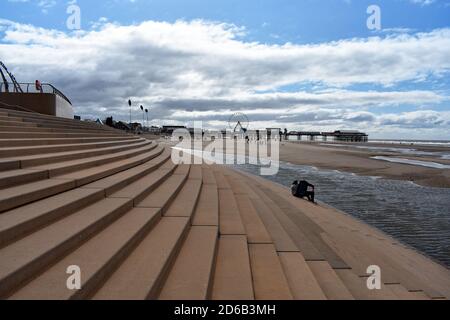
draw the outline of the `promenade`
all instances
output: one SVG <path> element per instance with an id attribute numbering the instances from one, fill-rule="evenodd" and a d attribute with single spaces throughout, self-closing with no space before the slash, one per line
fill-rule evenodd
<path id="1" fill-rule="evenodd" d="M 172 162 L 170 146 L 95 124 L 0 108 L 0 299 L 72 299 L 253 300 L 281 300 L 424 299 L 445 299 L 450 297 L 450 271 L 377 230 L 334 209 L 293 198 L 286 188 L 263 179 L 236 171 L 224 166 L 190 165 L 177 165 Z M 367 285 L 367 268 L 374 265 L 381 267 L 382 290 L 368 290 Z M 73 291 L 67 287 L 68 269 L 71 265 L 81 269 L 81 288 Z"/>

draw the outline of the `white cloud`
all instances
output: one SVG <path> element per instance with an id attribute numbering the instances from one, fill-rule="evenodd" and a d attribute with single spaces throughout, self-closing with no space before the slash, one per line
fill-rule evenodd
<path id="1" fill-rule="evenodd" d="M 365 39 L 352 39 L 312 45 L 271 45 L 243 41 L 244 29 L 230 24 L 199 21 L 179 21 L 172 23 L 148 21 L 137 25 L 125 26 L 109 23 L 103 18 L 94 30 L 68 33 L 0 20 L 0 26 L 5 28 L 3 41 L 0 45 L 0 55 L 22 81 L 33 81 L 37 78 L 54 83 L 70 96 L 75 103 L 77 113 L 88 116 L 97 116 L 104 107 L 117 117 L 127 119 L 126 100 L 131 96 L 138 104 L 152 105 L 151 114 L 157 124 L 168 120 L 182 122 L 200 116 L 212 125 L 226 122 L 223 116 L 239 110 L 251 114 L 255 125 L 273 121 L 299 127 L 306 124 L 301 116 L 313 119 L 307 125 L 335 126 L 367 125 L 368 120 L 382 124 L 381 117 L 367 113 L 370 108 L 409 104 L 418 108 L 448 101 L 444 93 L 419 90 L 409 91 L 391 90 L 360 92 L 342 89 L 349 85 L 365 83 L 387 86 L 394 86 L 403 81 L 424 81 L 428 78 L 447 75 L 450 70 L 450 29 L 435 30 L 427 33 L 403 34 Z M 343 88 L 323 91 L 288 93 L 280 92 L 280 87 L 297 83 L 317 83 L 326 88 Z M 263 116 L 272 109 L 278 112 L 269 119 Z M 320 116 L 334 113 L 338 115 L 321 120 Z M 445 122 L 435 122 L 436 128 L 449 125 Z M 407 125 L 397 122 L 398 127 Z"/>

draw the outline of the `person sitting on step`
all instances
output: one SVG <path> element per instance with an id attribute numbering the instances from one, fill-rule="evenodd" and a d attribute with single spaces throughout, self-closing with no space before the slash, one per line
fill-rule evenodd
<path id="1" fill-rule="evenodd" d="M 294 181 L 291 187 L 292 195 L 299 198 L 304 198 L 306 197 L 310 202 L 315 203 L 315 186 L 306 181 L 302 180 L 303 181 Z M 311 190 L 307 189 L 311 188 Z"/>

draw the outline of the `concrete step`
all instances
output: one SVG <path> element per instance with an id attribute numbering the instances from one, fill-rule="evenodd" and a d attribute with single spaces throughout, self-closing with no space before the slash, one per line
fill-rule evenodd
<path id="1" fill-rule="evenodd" d="M 213 284 L 212 297 L 213 300 L 233 300 L 237 301 L 244 300 L 254 300 L 254 296 L 252 276 L 247 240 L 246 236 L 242 235 L 221 235 L 219 239 L 219 243 Z"/>
<path id="2" fill-rule="evenodd" d="M 231 187 L 223 174 L 224 173 L 216 168 L 218 167 L 214 167 L 213 171 L 214 173 L 214 177 L 216 181 L 217 186 L 219 190 L 222 189 L 226 189 L 230 190 L 231 188 Z"/>
<path id="3" fill-rule="evenodd" d="M 13 294 L 10 299 L 22 300 L 39 299 L 54 300 L 85 299 L 94 294 L 96 289 L 103 284 L 110 274 L 116 270 L 120 265 L 158 222 L 162 218 L 158 209 L 132 209 L 104 230 L 89 240 L 24 287 Z M 66 269 L 73 264 L 81 268 L 82 275 L 81 290 L 69 290 L 66 285 L 67 278 Z"/>
<path id="4" fill-rule="evenodd" d="M 214 273 L 218 239 L 218 226 L 192 226 L 190 231 L 164 285 L 158 298 L 161 300 L 207 300 L 211 299 L 212 287 L 212 282 Z"/>
<path id="5" fill-rule="evenodd" d="M 53 222 L 65 217 L 80 209 L 99 201 L 105 197 L 104 190 L 88 189 L 84 189 L 78 188 L 44 199 L 26 205 L 0 214 L 0 248 L 27 235 L 48 225 Z"/>
<path id="6" fill-rule="evenodd" d="M 154 194 L 155 190 L 159 187 L 165 182 L 170 179 L 174 169 L 165 169 L 161 166 L 159 169 L 149 174 L 124 188 L 114 193 L 109 197 L 114 198 L 120 198 L 133 199 L 135 207 L 146 208 L 141 205 L 142 201 L 150 194 Z M 167 204 L 162 203 L 162 206 L 166 206 Z M 151 207 L 154 208 L 159 208 L 157 207 Z"/>
<path id="7" fill-rule="evenodd" d="M 35 182 L 0 190 L 0 213 L 23 205 L 35 201 L 60 193 L 67 191 L 76 187 L 74 180 L 67 180 L 48 179 Z"/>
<path id="8" fill-rule="evenodd" d="M 105 192 L 109 195 L 118 190 L 118 188 L 126 186 L 124 183 L 131 180 L 120 181 L 122 183 L 115 183 L 114 175 L 121 173 L 125 176 L 127 175 L 126 171 L 131 170 L 135 170 L 130 172 L 133 178 L 133 172 L 139 169 L 133 169 L 134 167 L 142 165 L 142 169 L 147 173 L 157 168 L 167 161 L 167 156 L 163 152 L 163 148 L 159 146 L 146 152 L 134 155 L 129 158 L 81 170 L 58 176 L 55 178 L 63 180 L 70 180 L 75 179 L 76 183 L 78 187 L 87 185 L 98 181 L 99 185 L 92 185 L 96 189 L 101 183 L 105 183 Z"/>
<path id="9" fill-rule="evenodd" d="M 51 133 L 54 131 L 53 130 L 49 128 L 37 127 L 29 127 L 20 125 L 14 126 L 0 125 L 0 135 L 2 136 L 7 133 L 12 132 L 12 133 L 16 132 L 21 133 L 19 132 L 34 133 Z"/>
<path id="10" fill-rule="evenodd" d="M 422 291 L 412 292 L 408 291 L 405 287 L 399 284 L 392 284 L 390 285 L 386 285 L 397 297 L 398 300 L 430 300 L 430 298 Z"/>
<path id="11" fill-rule="evenodd" d="M 14 186 L 34 181 L 47 179 L 49 178 L 47 170 L 37 170 L 19 169 L 15 170 L 4 171 L 0 172 L 0 190 L 5 188 Z"/>
<path id="12" fill-rule="evenodd" d="M 426 279 L 427 275 L 414 274 L 414 267 L 410 271 L 406 262 L 402 265 L 398 265 L 398 261 L 395 261 L 389 254 L 391 249 L 391 244 L 384 241 L 377 242 L 367 237 L 356 232 L 352 232 L 352 238 L 346 234 L 347 231 L 334 228 L 329 231 L 334 233 L 326 238 L 330 245 L 335 247 L 346 260 L 358 276 L 366 276 L 367 267 L 371 265 L 376 265 L 380 267 L 382 271 L 382 280 L 384 284 L 400 284 L 405 287 L 408 291 L 424 291 L 426 295 L 432 298 L 446 298 L 444 293 L 446 289 L 443 287 L 438 290 L 436 285 L 430 286 L 428 280 Z M 397 254 L 396 259 L 401 259 Z"/>
<path id="13" fill-rule="evenodd" d="M 181 190 L 176 197 L 168 209 L 164 212 L 164 216 L 173 217 L 186 217 L 191 218 L 194 214 L 199 198 L 202 187 L 202 180 L 194 179 L 188 179 Z"/>
<path id="14" fill-rule="evenodd" d="M 126 169 L 135 165 L 142 163 L 158 156 L 161 154 L 163 149 L 158 147 L 140 156 L 131 158 L 124 161 L 120 161 L 115 163 L 97 167 L 90 169 L 81 170 L 74 173 L 61 176 L 57 179 L 76 180 L 77 182 L 77 186 L 80 186 L 89 183 L 93 181 Z M 18 170 L 12 170 L 0 172 L 0 189 L 35 181 L 49 178 L 49 171 L 44 169 L 38 170 L 20 169 Z"/>
<path id="15" fill-rule="evenodd" d="M 102 142 L 90 142 L 71 144 L 49 145 L 30 146 L 8 147 L 0 147 L 0 157 L 6 158 L 11 157 L 15 158 L 21 156 L 41 155 L 43 154 L 64 152 L 85 150 L 92 149 L 112 147 L 117 146 L 131 144 L 137 142 L 134 140 L 125 140 L 117 140 Z"/>
<path id="16" fill-rule="evenodd" d="M 102 168 L 98 167 L 92 178 L 89 173 L 91 169 L 86 170 L 86 172 L 76 172 L 70 176 L 62 176 L 59 178 L 69 178 L 74 177 L 77 181 L 77 185 L 83 185 L 83 188 L 92 189 L 99 189 L 104 190 L 107 197 L 122 189 L 158 169 L 164 163 L 170 159 L 170 155 L 163 153 L 164 150 L 161 146 L 152 151 L 131 159 L 129 159 L 112 164 L 114 167 L 110 165 L 104 166 Z M 121 170 L 129 166 L 131 168 L 109 176 L 112 171 Z M 97 181 L 84 185 L 87 181 L 96 179 Z M 96 178 L 107 174 L 108 174 L 107 178 L 98 179 Z"/>
<path id="17" fill-rule="evenodd" d="M 26 139 L 0 139 L 0 147 L 4 148 L 17 147 L 24 147 L 31 146 L 29 147 L 44 146 L 58 145 L 71 144 L 75 144 L 94 143 L 98 142 L 119 141 L 129 141 L 141 139 L 137 136 L 112 136 L 110 137 L 96 137 L 74 138 L 42 138 L 32 139 L 34 138 Z"/>
<path id="18" fill-rule="evenodd" d="M 13 118 L 5 120 L 2 120 L 0 117 L 0 128 L 7 127 L 27 127 L 25 128 L 37 127 L 37 124 L 20 121 L 14 121 Z"/>
<path id="19" fill-rule="evenodd" d="M 327 299 L 315 277 L 301 253 L 297 252 L 281 252 L 279 255 L 282 266 L 294 299 L 297 300 L 325 300 Z"/>
<path id="20" fill-rule="evenodd" d="M 0 212 L 12 209 L 31 202 L 35 201 L 88 184 L 96 180 L 101 179 L 106 177 L 128 169 L 156 158 L 161 154 L 163 149 L 152 146 L 156 148 L 151 150 L 146 153 L 139 153 L 136 155 L 130 154 L 130 159 L 122 160 L 101 166 L 79 171 L 72 174 L 62 175 L 55 178 L 30 183 L 18 186 L 15 186 L 0 190 Z M 108 191 L 115 190 L 122 185 L 121 184 L 112 184 L 109 186 Z M 155 161 L 163 162 L 168 157 L 159 159 Z M 151 162 L 149 166 L 154 166 L 156 162 Z M 73 165 L 74 171 L 78 168 Z M 157 166 L 159 166 L 160 162 L 157 162 Z"/>
<path id="21" fill-rule="evenodd" d="M 102 300 L 132 300 L 155 299 L 159 296 L 160 291 L 168 275 L 170 268 L 177 256 L 189 229 L 189 219 L 182 217 L 164 217 L 128 257 L 116 271 L 109 277 L 101 288 L 94 294 L 93 299 Z"/>
<path id="22" fill-rule="evenodd" d="M 50 177 L 56 177 L 76 171 L 94 167 L 122 160 L 154 150 L 157 146 L 153 144 L 148 144 L 141 147 L 128 150 L 120 152 L 82 159 L 72 160 L 39 166 L 31 167 L 28 169 L 39 170 L 48 170 Z"/>
<path id="23" fill-rule="evenodd" d="M 0 297 L 4 297 L 10 294 L 21 285 L 25 283 L 41 271 L 42 271 L 58 259 L 79 246 L 94 235 L 109 225 L 127 211 L 132 208 L 132 201 L 128 199 L 104 199 L 69 216 L 0 250 L 0 260 L 5 262 L 0 265 Z"/>
<path id="24" fill-rule="evenodd" d="M 217 185 L 212 185 L 204 184 L 201 190 L 197 206 L 194 215 L 192 223 L 193 226 L 219 226 L 219 203 Z M 205 180 L 202 181 L 205 183 Z"/>
<path id="25" fill-rule="evenodd" d="M 52 139 L 57 138 L 78 138 L 93 137 L 97 138 L 102 137 L 112 137 L 123 136 L 115 132 L 95 133 L 95 134 L 83 132 L 79 133 L 50 132 L 28 132 L 23 129 L 19 132 L 4 131 L 0 132 L 0 137 L 3 139 L 23 139 L 28 138 L 32 139 L 41 138 L 48 138 Z"/>
<path id="26" fill-rule="evenodd" d="M 323 240 L 321 235 L 326 232 L 311 219 L 304 214 L 300 209 L 291 204 L 278 194 L 277 194 L 266 188 L 261 187 L 260 190 L 264 193 L 266 200 L 270 199 L 281 211 L 277 211 L 279 220 L 284 218 L 285 223 L 281 223 L 286 227 L 292 225 L 298 228 L 294 233 L 290 233 L 291 237 L 296 243 L 307 261 L 310 260 L 327 260 L 333 269 L 346 269 L 350 268 L 346 262 Z"/>
<path id="27" fill-rule="evenodd" d="M 23 119 L 19 117 L 17 117 L 7 116 L 6 113 L 2 115 L 0 113 L 0 121 L 8 121 L 19 122 L 23 122 Z"/>
<path id="28" fill-rule="evenodd" d="M 312 272 L 317 280 L 319 284 L 326 296 L 330 300 L 354 300 L 353 296 L 345 285 L 335 272 L 331 267 L 327 261 L 308 261 L 307 263 Z"/>
<path id="29" fill-rule="evenodd" d="M 202 166 L 200 165 L 193 165 L 190 167 L 189 178 L 191 180 L 202 180 Z"/>
<path id="30" fill-rule="evenodd" d="M 246 235 L 245 230 L 236 200 L 233 193 L 231 189 L 219 189 L 219 217 L 220 235 Z"/>
<path id="31" fill-rule="evenodd" d="M 209 166 L 204 165 L 202 168 L 203 185 L 204 184 L 209 185 L 213 185 L 217 186 L 217 183 L 213 172 L 211 167 Z"/>
<path id="32" fill-rule="evenodd" d="M 277 252 L 299 252 L 298 248 L 289 235 L 274 215 L 270 208 L 262 201 L 259 199 L 251 199 L 253 205 L 258 214 L 265 226 L 276 248 Z"/>
<path id="33" fill-rule="evenodd" d="M 266 229 L 265 225 L 261 220 L 252 203 L 250 199 L 247 195 L 243 194 L 239 194 L 235 196 L 238 205 L 238 209 L 240 213 L 246 232 L 249 244 L 273 244 L 273 241 Z"/>
<path id="34" fill-rule="evenodd" d="M 302 254 L 306 261 L 324 261 L 326 260 L 321 251 L 320 251 L 312 244 L 310 240 L 297 225 L 293 223 L 291 219 L 286 215 L 284 211 L 280 208 L 267 196 L 267 192 L 262 192 L 258 187 L 254 189 L 256 193 L 260 195 L 260 199 L 269 207 L 274 216 L 295 244 Z"/>
<path id="35" fill-rule="evenodd" d="M 28 122 L 27 121 L 24 123 L 37 124 L 37 127 L 44 128 L 49 128 L 53 130 L 81 130 L 89 132 L 109 132 L 112 130 L 106 129 L 110 127 L 107 127 L 103 126 L 93 127 L 80 125 L 72 124 L 53 123 L 51 122 L 40 122 L 36 121 L 36 123 Z"/>
<path id="36" fill-rule="evenodd" d="M 32 126 L 26 124 L 28 123 L 23 124 L 19 123 L 15 123 L 8 125 L 0 125 L 0 132 L 39 132 L 43 133 L 47 132 L 60 133 L 89 133 L 93 135 L 98 134 L 104 133 L 108 133 L 113 134 L 114 132 L 109 130 L 105 130 L 101 128 L 86 128 L 74 126 L 57 125 L 41 126 Z"/>
<path id="37" fill-rule="evenodd" d="M 136 204 L 137 207 L 144 208 L 157 208 L 161 209 L 162 214 L 165 214 L 169 207 L 177 196 L 180 191 L 183 187 L 186 181 L 188 176 L 185 174 L 174 174 L 165 181 L 156 189 L 153 192 Z"/>
<path id="38" fill-rule="evenodd" d="M 109 130 L 115 130 L 115 129 L 100 125 L 99 124 L 86 122 L 72 119 L 60 118 L 53 116 L 46 115 L 34 113 L 30 113 L 18 111 L 9 110 L 4 116 L 13 117 L 20 117 L 23 121 L 27 122 L 48 123 L 46 122 L 52 123 L 70 125 L 81 127 L 94 128 L 103 128 Z"/>
<path id="39" fill-rule="evenodd" d="M 292 300 L 293 298 L 286 278 L 277 253 L 273 244 L 249 244 L 250 265 L 251 265 L 253 284 L 255 299 L 258 300 Z"/>
<path id="40" fill-rule="evenodd" d="M 144 147 L 152 143 L 147 140 L 141 140 L 131 143 L 133 144 L 128 144 L 110 147 L 100 148 L 95 148 L 84 150 L 78 151 L 58 152 L 54 153 L 40 154 L 28 156 L 20 156 L 9 158 L 2 158 L 6 161 L 11 160 L 19 160 L 21 164 L 21 168 L 25 168 L 36 167 L 42 165 L 51 163 L 55 163 L 79 159 L 84 159 L 97 156 L 108 155 L 125 151 L 139 148 Z"/>
<path id="41" fill-rule="evenodd" d="M 399 297 L 386 285 L 382 284 L 381 290 L 369 290 L 367 284 L 367 277 L 360 277 L 355 274 L 353 270 L 345 269 L 340 270 L 335 270 L 336 273 L 355 298 L 359 300 L 398 300 Z"/>

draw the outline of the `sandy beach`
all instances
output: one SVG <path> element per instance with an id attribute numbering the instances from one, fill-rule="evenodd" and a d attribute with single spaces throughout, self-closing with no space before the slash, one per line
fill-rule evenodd
<path id="1" fill-rule="evenodd" d="M 335 146 L 316 143 L 305 143 L 283 142 L 280 149 L 280 160 L 300 165 L 308 165 L 320 168 L 337 170 L 355 173 L 359 175 L 376 176 L 391 179 L 410 181 L 423 186 L 446 188 L 450 188 L 450 170 L 430 168 L 421 166 L 390 162 L 372 159 L 372 157 L 378 156 L 382 156 L 414 160 L 427 161 L 450 165 L 450 160 L 440 159 L 429 155 L 420 157 L 391 151 L 383 151 L 382 148 L 411 148 L 424 153 L 435 153 L 449 151 L 448 148 L 432 146 L 415 146 L 371 144 L 351 144 Z M 357 146 L 381 148 L 377 150 L 364 149 L 356 148 Z"/>

